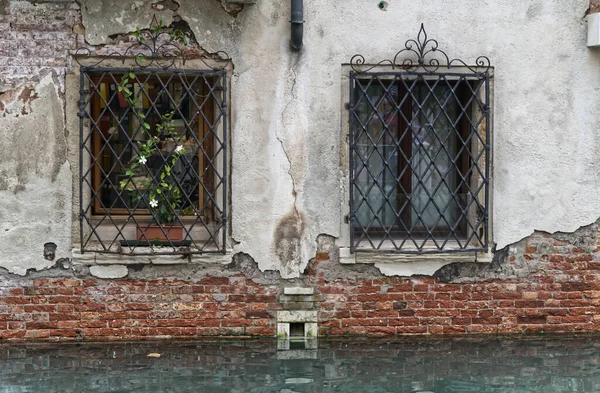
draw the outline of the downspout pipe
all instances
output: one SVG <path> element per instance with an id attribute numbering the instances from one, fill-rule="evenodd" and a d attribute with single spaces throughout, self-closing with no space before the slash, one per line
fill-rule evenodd
<path id="1" fill-rule="evenodd" d="M 293 51 L 298 51 L 302 48 L 303 42 L 303 0 L 291 0 L 291 21 L 290 19 L 291 27 L 291 46 Z"/>

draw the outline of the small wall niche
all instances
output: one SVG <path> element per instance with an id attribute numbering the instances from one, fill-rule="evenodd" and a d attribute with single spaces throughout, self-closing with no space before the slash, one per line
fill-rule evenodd
<path id="1" fill-rule="evenodd" d="M 277 311 L 277 337 L 281 339 L 297 339 L 316 338 L 318 334 L 317 311 L 313 310 L 297 310 L 293 311 Z"/>
<path id="2" fill-rule="evenodd" d="M 290 323 L 289 326 L 289 334 L 290 338 L 305 338 L 305 323 L 297 322 L 295 323 Z"/>

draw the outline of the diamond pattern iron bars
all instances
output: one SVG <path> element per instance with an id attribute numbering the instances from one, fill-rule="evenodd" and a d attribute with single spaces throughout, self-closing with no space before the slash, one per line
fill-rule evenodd
<path id="1" fill-rule="evenodd" d="M 135 255 L 182 254 L 225 252 L 227 220 L 227 131 L 226 70 L 215 70 L 115 69 L 81 67 L 80 104 L 81 119 L 80 138 L 80 216 L 81 248 L 83 252 L 89 251 Z"/>
<path id="2" fill-rule="evenodd" d="M 384 60 L 373 66 L 367 65 L 361 55 L 353 56 L 350 80 L 350 207 L 351 251 L 381 250 L 404 253 L 487 251 L 489 231 L 490 115 L 489 106 L 490 87 L 489 60 L 483 56 L 476 60 L 477 66 L 472 67 L 457 59 L 452 60 L 438 48 L 438 42 L 428 38 L 422 25 L 417 39 L 407 41 L 404 48 L 398 52 L 392 61 Z M 382 65 L 392 67 L 392 71 L 379 72 Z M 403 54 L 416 55 L 418 59 L 402 58 Z"/>

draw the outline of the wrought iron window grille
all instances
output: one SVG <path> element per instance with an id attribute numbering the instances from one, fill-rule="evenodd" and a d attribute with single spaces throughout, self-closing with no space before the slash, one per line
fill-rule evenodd
<path id="1" fill-rule="evenodd" d="M 199 57 L 206 69 L 186 69 L 176 65 L 186 63 L 185 52 L 173 40 L 172 32 L 154 18 L 150 30 L 138 31 L 138 41 L 123 51 L 108 54 L 99 58 L 89 48 L 80 48 L 73 57 L 80 66 L 80 91 L 79 106 L 80 128 L 80 196 L 80 251 L 133 255 L 226 253 L 228 222 L 228 133 L 227 68 L 229 61 L 223 59 L 224 52 L 219 52 L 211 62 Z M 145 157 L 140 153 L 145 142 L 154 147 Z M 124 67 L 113 67 L 113 60 L 120 60 Z M 155 199 L 149 200 L 150 190 L 154 190 Z M 111 59 L 109 67 L 101 65 Z M 123 89 L 131 93 L 125 96 Z"/>
<path id="2" fill-rule="evenodd" d="M 361 54 L 352 56 L 350 78 L 350 212 L 349 216 L 351 251 L 381 251 L 414 254 L 455 252 L 487 252 L 489 241 L 490 155 L 490 94 L 491 62 L 486 56 L 477 57 L 474 67 L 459 59 L 452 59 L 440 48 L 437 40 L 429 38 L 422 24 L 417 38 L 408 40 L 392 59 L 369 65 Z"/>

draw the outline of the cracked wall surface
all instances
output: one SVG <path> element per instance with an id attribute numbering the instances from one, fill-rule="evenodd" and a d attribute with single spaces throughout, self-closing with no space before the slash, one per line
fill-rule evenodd
<path id="1" fill-rule="evenodd" d="M 57 258 L 69 257 L 71 248 L 71 199 L 70 192 L 72 177 L 67 157 L 66 135 L 63 101 L 60 95 L 56 76 L 50 72 L 41 77 L 41 81 L 30 88 L 24 87 L 4 93 L 1 100 L 2 112 L 0 147 L 0 213 L 0 266 L 23 276 L 30 269 L 43 269 L 55 263 L 43 258 L 44 243 L 52 241 L 57 245 Z"/>
<path id="2" fill-rule="evenodd" d="M 358 52 L 373 62 L 392 57 L 406 39 L 414 38 L 421 22 L 451 55 L 472 63 L 479 55 L 488 55 L 494 67 L 493 154 L 493 240 L 501 250 L 538 231 L 570 233 L 600 217 L 597 168 L 600 108 L 588 104 L 600 101 L 600 53 L 585 47 L 586 24 L 582 17 L 591 6 L 588 0 L 518 2 L 507 0 L 473 7 L 460 0 L 448 0 L 443 7 L 422 0 L 408 4 L 390 2 L 385 12 L 362 0 L 305 2 L 304 48 L 298 53 L 289 50 L 289 2 L 260 0 L 241 9 L 216 1 L 122 1 L 108 0 L 69 2 L 59 1 L 39 3 L 12 0 L 4 3 L 2 54 L 9 54 L 1 65 L 1 143 L 5 153 L 0 158 L 1 225 L 6 225 L 0 265 L 20 275 L 32 268 L 41 269 L 54 262 L 43 260 L 43 243 L 57 243 L 57 258 L 67 257 L 71 248 L 71 200 L 74 195 L 66 152 L 65 135 L 76 135 L 78 122 L 72 107 L 65 113 L 65 98 L 78 95 L 64 90 L 65 74 L 71 72 L 68 51 L 82 45 L 109 46 L 136 27 L 149 25 L 154 14 L 168 24 L 174 21 L 186 22 L 200 48 L 209 53 L 225 51 L 234 63 L 230 89 L 231 153 L 232 254 L 245 253 L 256 261 L 261 271 L 278 271 L 284 278 L 299 277 L 318 250 L 320 235 L 335 238 L 340 247 L 347 227 L 340 224 L 345 202 L 342 179 L 347 169 L 339 154 L 346 131 L 343 124 L 342 65 Z M 392 276 L 399 271 L 382 269 Z M 33 159 L 32 144 L 38 148 Z"/>

